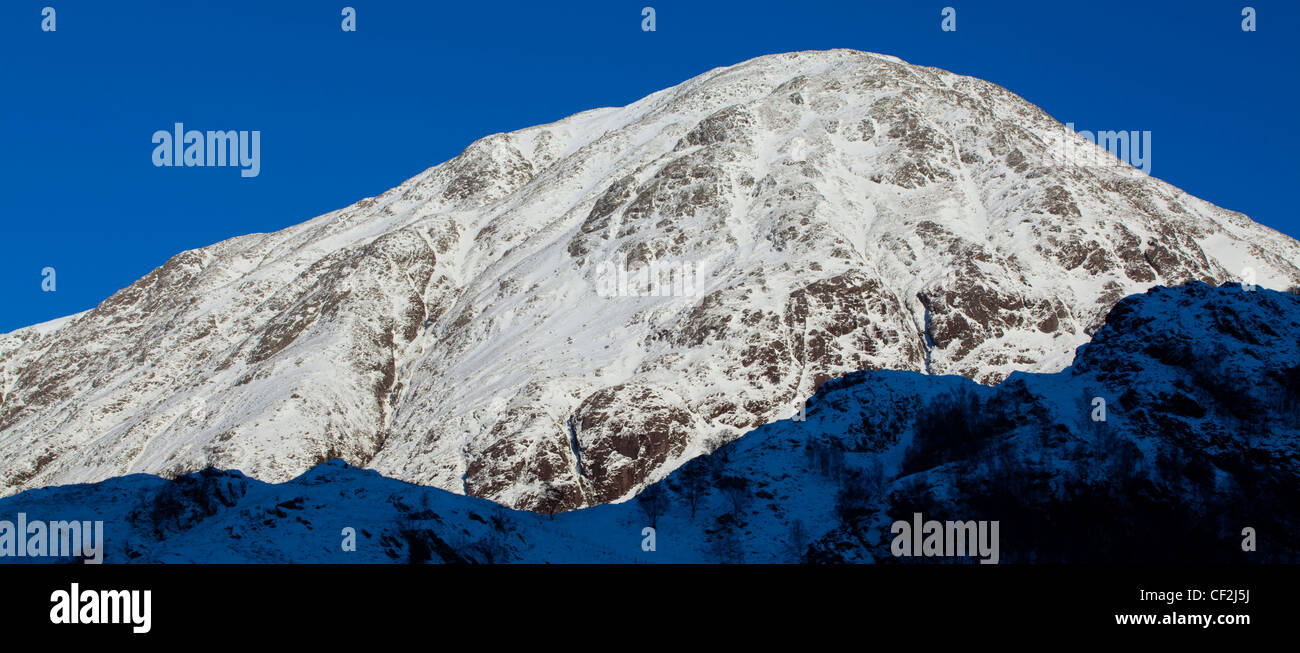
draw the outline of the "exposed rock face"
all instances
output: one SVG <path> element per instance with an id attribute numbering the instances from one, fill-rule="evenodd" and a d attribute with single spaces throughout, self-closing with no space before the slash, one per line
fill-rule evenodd
<path id="1" fill-rule="evenodd" d="M 279 482 L 335 456 L 394 477 L 548 512 L 625 498 L 713 444 L 789 414 L 824 381 L 855 370 L 880 368 L 959 374 L 990 384 L 1014 370 L 1051 371 L 1062 368 L 1119 298 L 1157 284 L 1234 281 L 1248 265 L 1264 287 L 1300 285 L 1297 242 L 1125 166 L 1082 168 L 1052 155 L 1066 139 L 1084 142 L 1031 104 L 993 84 L 866 53 L 842 50 L 769 56 L 710 72 L 625 107 L 585 112 L 554 124 L 483 138 L 461 154 L 384 194 L 280 232 L 240 237 L 181 254 L 86 314 L 1 336 L 0 493 L 141 471 L 174 476 L 212 465 Z M 688 295 L 665 283 L 657 297 L 601 293 L 603 270 L 618 269 L 615 288 L 645 291 L 648 269 L 666 261 L 701 273 Z"/>

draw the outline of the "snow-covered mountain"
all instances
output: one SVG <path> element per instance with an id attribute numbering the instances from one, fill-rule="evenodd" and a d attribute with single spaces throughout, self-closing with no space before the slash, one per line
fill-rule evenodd
<path id="1" fill-rule="evenodd" d="M 1124 165 L 1081 167 L 1059 152 L 1092 146 L 1026 101 L 991 83 L 868 53 L 840 50 L 767 56 L 707 73 L 622 108 L 589 110 L 556 123 L 478 140 L 461 154 L 381 195 L 276 233 L 248 235 L 181 254 L 85 314 L 0 336 L 0 493 L 143 472 L 171 477 L 211 466 L 240 470 L 263 481 L 285 481 L 335 456 L 391 477 L 545 512 L 623 500 L 691 458 L 792 412 L 825 381 L 858 370 L 887 369 L 959 374 L 990 384 L 1017 370 L 1061 370 L 1118 299 L 1158 284 L 1237 281 L 1248 266 L 1265 288 L 1300 284 L 1300 244 Z"/>
<path id="2" fill-rule="evenodd" d="M 334 459 L 285 484 L 270 485 L 234 472 L 210 470 L 169 480 L 139 474 L 95 484 L 36 489 L 0 500 L 0 518 L 12 520 L 18 512 L 33 520 L 103 520 L 105 562 L 968 562 L 981 558 L 896 558 L 891 554 L 892 523 L 920 512 L 928 519 L 998 521 L 998 562 L 1300 562 L 1300 295 L 1195 283 L 1124 299 L 1068 369 L 1052 374 L 1015 373 L 992 388 L 958 376 L 882 370 L 855 373 L 828 382 L 809 402 L 806 420 L 770 423 L 680 468 L 630 501 L 549 516 L 390 479 Z M 1255 529 L 1255 551 L 1242 551 L 1244 528 Z M 355 551 L 344 550 L 348 527 L 355 533 Z M 1097 397 L 1106 401 L 1105 420 L 1097 420 Z"/>

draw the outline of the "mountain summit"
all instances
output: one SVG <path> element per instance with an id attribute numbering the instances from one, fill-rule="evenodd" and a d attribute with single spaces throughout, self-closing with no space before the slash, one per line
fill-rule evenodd
<path id="1" fill-rule="evenodd" d="M 623 500 L 686 461 L 763 424 L 790 417 L 823 382 L 857 370 L 888 369 L 959 375 L 994 384 L 1013 372 L 1062 370 L 1119 299 L 1153 286 L 1250 280 L 1277 289 L 1300 283 L 1300 243 L 1122 164 L 1082 166 L 1059 153 L 1096 148 L 1025 100 L 994 84 L 865 52 L 839 50 L 774 55 L 715 70 L 621 108 L 591 110 L 555 123 L 480 139 L 462 153 L 385 193 L 276 233 L 244 236 L 180 254 L 87 313 L 1 336 L 0 496 L 52 484 L 93 481 L 138 472 L 175 476 L 212 466 L 239 470 L 265 481 L 285 481 L 335 456 L 388 476 L 547 512 Z"/>

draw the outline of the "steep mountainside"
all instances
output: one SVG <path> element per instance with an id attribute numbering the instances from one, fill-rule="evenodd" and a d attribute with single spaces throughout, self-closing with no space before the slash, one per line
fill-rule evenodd
<path id="1" fill-rule="evenodd" d="M 792 412 L 825 381 L 858 370 L 890 369 L 963 376 L 993 384 L 1014 371 L 1059 371 L 1119 298 L 1161 284 L 1234 281 L 1250 266 L 1266 288 L 1300 284 L 1300 244 L 1124 165 L 1081 167 L 1058 156 L 1065 143 L 1090 147 L 1036 107 L 995 84 L 868 53 L 839 50 L 768 56 L 707 73 L 625 107 L 588 111 L 550 125 L 490 136 L 387 193 L 279 232 L 240 237 L 181 254 L 84 315 L 0 336 L 0 494 L 140 472 L 173 476 L 211 466 L 238 469 L 263 481 L 284 481 L 334 456 L 399 479 L 547 512 L 625 499 L 694 456 Z M 657 285 L 647 279 L 651 265 L 668 270 Z"/>
<path id="2" fill-rule="evenodd" d="M 938 558 L 896 558 L 891 553 L 891 524 L 920 512 L 926 519 L 999 521 L 998 562 L 1300 562 L 1300 296 L 1194 283 L 1123 300 L 1068 369 L 1052 374 L 1015 373 L 996 387 L 983 386 L 958 376 L 898 371 L 862 371 L 828 382 L 810 401 L 806 420 L 773 422 L 689 463 L 629 501 L 548 516 L 389 479 L 332 460 L 283 485 L 268 485 L 234 472 L 207 471 L 169 481 L 141 474 L 88 485 L 38 489 L 0 500 L 0 518 L 23 512 L 31 519 L 104 519 L 107 562 L 245 561 L 262 562 L 843 562 L 946 561 Z M 342 551 L 343 528 L 356 529 L 357 550 Z M 1256 529 L 1256 551 L 1242 551 L 1243 530 Z M 648 527 L 654 527 L 654 551 L 643 550 Z M 1106 401 L 1106 419 L 1097 421 L 1097 396 Z"/>

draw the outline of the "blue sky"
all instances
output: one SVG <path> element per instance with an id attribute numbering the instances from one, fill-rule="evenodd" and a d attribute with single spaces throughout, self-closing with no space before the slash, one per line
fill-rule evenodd
<path id="1" fill-rule="evenodd" d="M 1300 236 L 1295 203 L 1300 135 L 1294 127 L 1300 2 L 1248 0 L 1257 13 L 1258 32 L 1241 31 L 1243 1 L 1092 1 L 1086 3 L 952 0 L 887 2 L 620 0 L 553 2 L 225 1 L 179 2 L 7 0 L 0 8 L 0 139 L 4 149 L 0 209 L 0 332 L 89 309 L 179 252 L 247 233 L 277 230 L 381 192 L 457 154 L 476 137 L 552 121 L 593 107 L 622 105 L 716 67 L 775 52 L 845 47 L 884 53 L 1000 83 L 1077 129 L 1152 130 L 1152 175 L 1291 235 Z M 179 122 L 196 129 L 260 130 L 261 173 L 243 179 L 235 168 L 154 167 L 152 134 Z M 657 32 L 641 32 L 641 7 L 657 9 Z M 957 9 L 957 32 L 940 31 L 943 6 Z M 57 292 L 41 292 L 42 270 L 48 265 L 57 271 Z M 345 4 L 357 11 L 357 32 L 340 30 Z M 42 7 L 56 9 L 56 32 L 41 32 Z"/>

